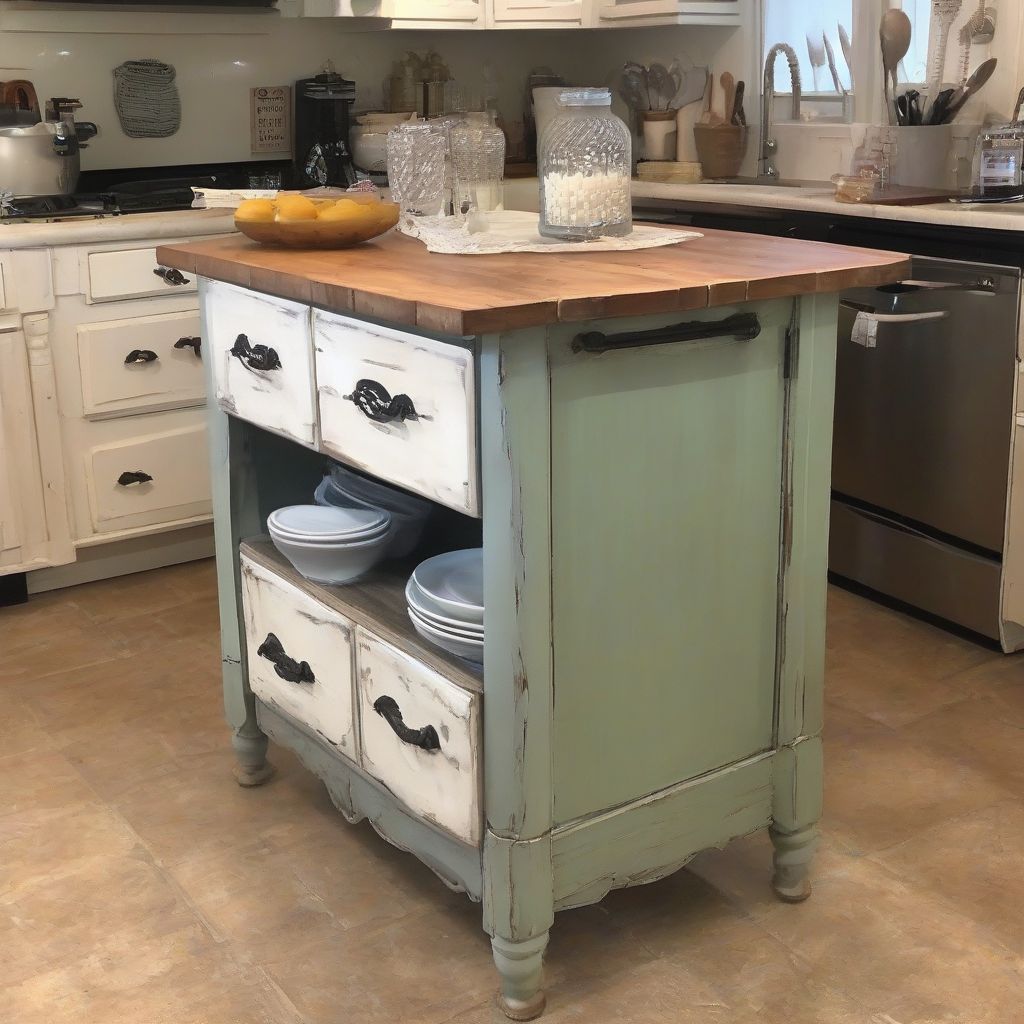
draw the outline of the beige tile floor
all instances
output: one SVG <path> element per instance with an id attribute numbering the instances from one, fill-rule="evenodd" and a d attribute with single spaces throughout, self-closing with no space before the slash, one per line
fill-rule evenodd
<path id="1" fill-rule="evenodd" d="M 283 751 L 272 750 L 280 774 L 263 790 L 241 791 L 231 779 L 232 756 L 220 713 L 213 565 L 200 563 L 67 590 L 0 613 L 0 1021 L 4 1024 L 442 1024 L 492 1024 L 494 976 L 477 906 L 449 892 L 419 863 L 337 816 L 320 786 Z M 702 855 L 685 871 L 654 885 L 612 894 L 599 906 L 559 915 L 548 962 L 550 1023 L 632 1021 L 638 1024 L 1012 1024 L 1024 1018 L 1024 660 L 1008 659 L 834 589 L 829 617 L 826 815 L 812 901 L 796 908 L 775 902 L 769 891 L 769 850 L 760 836 Z"/>

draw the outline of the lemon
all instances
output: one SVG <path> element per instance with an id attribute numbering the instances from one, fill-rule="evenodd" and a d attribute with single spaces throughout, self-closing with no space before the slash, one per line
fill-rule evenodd
<path id="1" fill-rule="evenodd" d="M 317 208 L 311 200 L 303 196 L 293 195 L 281 197 L 277 202 L 277 210 L 276 221 L 281 222 L 314 221 L 317 217 Z"/>
<path id="2" fill-rule="evenodd" d="M 325 222 L 338 222 L 351 221 L 365 217 L 364 211 L 371 208 L 347 199 L 341 199 L 329 207 L 320 211 L 319 220 Z"/>
<path id="3" fill-rule="evenodd" d="M 275 215 L 275 203 L 269 199 L 250 199 L 242 202 L 236 210 L 235 216 L 236 220 L 251 222 L 273 222 Z"/>

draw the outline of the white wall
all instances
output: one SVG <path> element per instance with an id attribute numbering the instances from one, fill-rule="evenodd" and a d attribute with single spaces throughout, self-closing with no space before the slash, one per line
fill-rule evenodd
<path id="1" fill-rule="evenodd" d="M 83 168 L 137 167 L 250 160 L 249 89 L 254 86 L 288 85 L 313 73 L 330 57 L 340 72 L 357 82 L 357 108 L 372 109 L 381 105 L 382 84 L 394 60 L 408 50 L 436 49 L 448 62 L 457 78 L 473 89 L 482 87 L 485 74 L 496 83 L 500 106 L 505 117 L 520 117 L 529 69 L 547 64 L 576 84 L 612 84 L 624 59 L 669 59 L 684 50 L 699 63 L 721 57 L 720 69 L 737 72 L 754 54 L 744 56 L 746 33 L 707 28 L 547 31 L 459 32 L 353 31 L 343 19 L 283 19 L 274 14 L 152 14 L 114 15 L 94 11 L 70 16 L 53 13 L 20 16 L 0 12 L 0 80 L 27 78 L 34 82 L 41 100 L 53 95 L 80 97 L 84 106 L 78 117 L 98 123 L 101 133 L 83 154 Z M 129 139 L 121 133 L 113 103 L 113 69 L 126 60 L 149 57 L 175 65 L 182 104 L 182 126 L 176 135 L 163 139 Z"/>

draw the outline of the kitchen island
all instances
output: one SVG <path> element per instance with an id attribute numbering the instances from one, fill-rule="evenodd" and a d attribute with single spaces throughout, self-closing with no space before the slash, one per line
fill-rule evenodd
<path id="1" fill-rule="evenodd" d="M 244 786 L 268 779 L 267 736 L 291 748 L 325 783 L 338 810 L 423 860 L 449 885 L 480 901 L 501 983 L 499 1006 L 512 1019 L 528 1020 L 543 1012 L 542 959 L 556 911 L 598 902 L 610 889 L 652 881 L 682 867 L 699 851 L 767 827 L 775 847 L 774 890 L 787 901 L 806 899 L 821 796 L 821 716 L 830 450 L 838 290 L 899 280 L 908 266 L 900 255 L 708 230 L 701 238 L 657 250 L 560 255 L 438 256 L 398 233 L 341 253 L 278 251 L 234 237 L 159 249 L 161 263 L 200 277 L 203 344 L 212 397 L 210 430 L 226 705 Z M 410 628 L 403 593 L 411 565 L 385 566 L 347 588 L 304 581 L 265 541 L 265 517 L 277 506 L 307 501 L 324 470 L 324 454 L 432 499 L 439 547 L 483 546 L 486 635 L 482 670 L 428 645 Z"/>

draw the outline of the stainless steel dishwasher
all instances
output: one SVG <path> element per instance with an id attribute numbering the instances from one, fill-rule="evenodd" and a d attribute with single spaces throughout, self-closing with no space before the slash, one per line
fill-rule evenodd
<path id="1" fill-rule="evenodd" d="M 915 257 L 912 277 L 901 284 L 847 292 L 841 302 L 837 375 L 830 568 L 836 574 L 997 640 L 999 635 L 1001 579 L 1012 436 L 1021 272 L 1019 268 Z"/>

